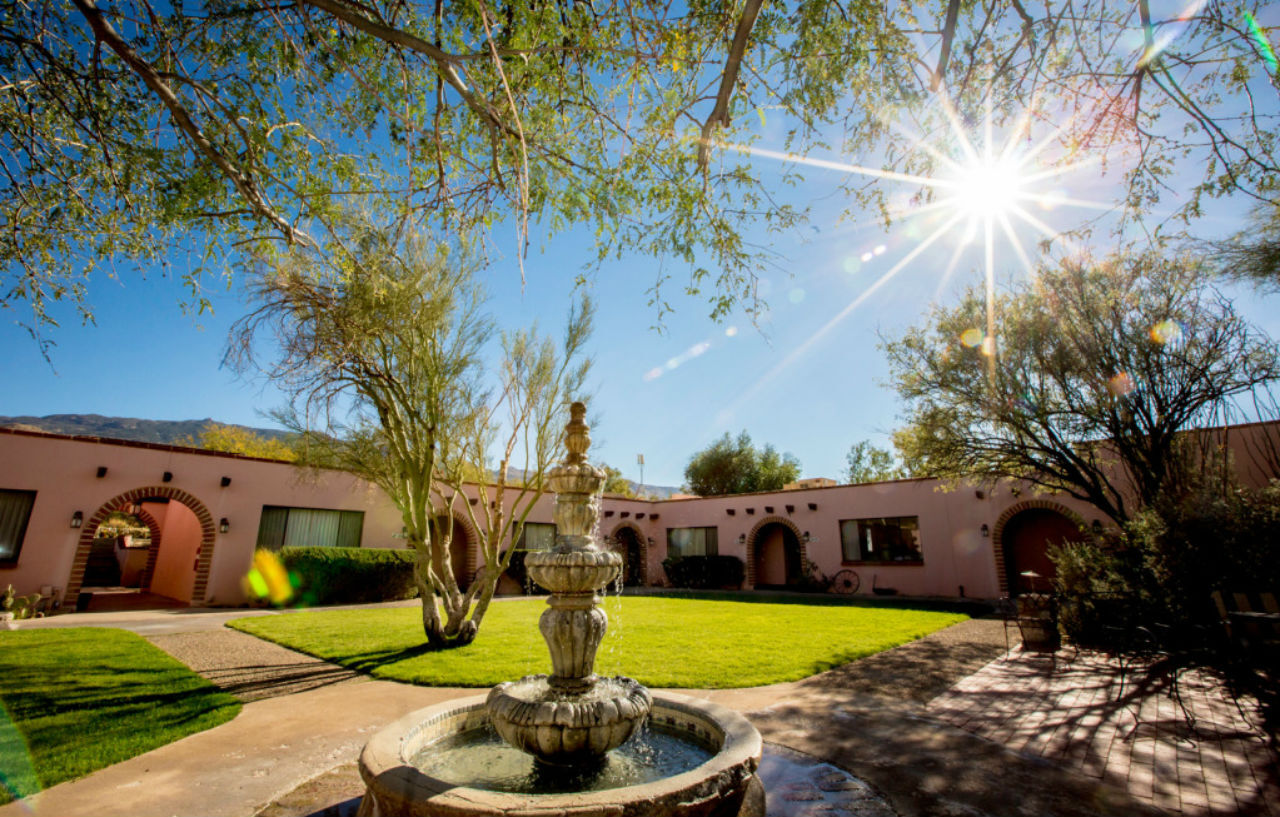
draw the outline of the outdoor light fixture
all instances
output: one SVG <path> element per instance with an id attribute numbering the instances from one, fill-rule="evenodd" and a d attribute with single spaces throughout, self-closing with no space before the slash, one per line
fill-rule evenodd
<path id="1" fill-rule="evenodd" d="M 739 545 L 745 545 L 746 541 L 746 535 L 745 533 L 738 536 L 738 541 Z"/>
<path id="2" fill-rule="evenodd" d="M 96 473 L 97 478 L 104 478 L 108 472 L 108 468 L 105 466 L 98 466 Z"/>
<path id="3" fill-rule="evenodd" d="M 811 537 L 809 532 L 805 531 L 802 535 L 803 542 L 807 544 L 811 541 Z"/>
<path id="4" fill-rule="evenodd" d="M 219 526 L 219 532 L 223 534 L 227 533 L 229 529 L 229 523 L 227 518 L 224 517 L 220 519 Z"/>
<path id="5" fill-rule="evenodd" d="M 652 547 L 654 545 L 654 541 L 653 537 L 647 537 L 647 542 L 648 546 Z"/>
<path id="6" fill-rule="evenodd" d="M 173 478 L 173 474 L 168 471 L 164 471 L 162 477 L 162 481 L 166 483 L 171 482 Z"/>
<path id="7" fill-rule="evenodd" d="M 981 534 L 983 538 L 988 538 L 990 535 L 990 527 L 985 523 L 980 527 Z"/>
<path id="8" fill-rule="evenodd" d="M 1103 530 L 1103 527 L 1099 519 L 1095 518 L 1092 522 L 1091 527 L 1092 532 L 1095 537 L 1100 536 Z"/>
<path id="9" fill-rule="evenodd" d="M 83 512 L 78 510 L 73 513 L 71 518 L 70 527 L 76 529 L 82 527 L 83 521 Z"/>
<path id="10" fill-rule="evenodd" d="M 220 486 L 224 488 L 229 486 L 231 483 L 231 478 L 227 476 L 222 476 L 220 482 Z"/>

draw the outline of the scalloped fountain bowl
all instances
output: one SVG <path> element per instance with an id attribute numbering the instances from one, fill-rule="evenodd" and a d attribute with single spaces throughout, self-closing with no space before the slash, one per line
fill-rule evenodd
<path id="1" fill-rule="evenodd" d="M 654 696 L 646 731 L 609 756 L 601 768 L 587 766 L 566 772 L 539 762 L 515 749 L 504 749 L 496 738 L 483 695 L 415 711 L 377 732 L 362 751 L 359 766 L 367 791 L 358 813 L 362 817 L 455 817 L 570 814 L 583 817 L 764 817 L 764 790 L 756 774 L 763 746 L 758 731 L 740 714 L 712 703 L 670 693 Z"/>

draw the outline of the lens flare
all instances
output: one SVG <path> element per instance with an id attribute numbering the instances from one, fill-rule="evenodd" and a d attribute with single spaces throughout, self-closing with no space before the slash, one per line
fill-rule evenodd
<path id="1" fill-rule="evenodd" d="M 1243 11 L 1243 16 L 1246 21 L 1251 37 L 1272 74 L 1277 73 L 1278 63 L 1276 55 L 1270 45 L 1265 33 L 1259 25 L 1253 15 L 1247 11 Z"/>
<path id="2" fill-rule="evenodd" d="M 268 599 L 275 604 L 285 604 L 293 598 L 296 577 L 292 577 L 274 552 L 260 548 L 254 555 L 252 566 L 246 575 L 243 582 L 247 594 L 259 599 Z"/>
<path id="3" fill-rule="evenodd" d="M 1171 320 L 1166 320 L 1158 323 L 1151 327 L 1149 334 L 1152 341 L 1159 344 L 1164 345 L 1178 342 L 1182 339 L 1183 333 L 1182 327 L 1176 322 Z"/>
<path id="4" fill-rule="evenodd" d="M 1107 386 L 1108 390 L 1115 396 L 1122 397 L 1129 395 L 1136 389 L 1136 384 L 1133 378 L 1128 373 L 1120 372 L 1108 379 Z"/>
<path id="5" fill-rule="evenodd" d="M 976 328 L 970 328 L 961 333 L 960 340 L 963 345 L 968 348 L 975 348 L 982 344 L 984 337 L 983 332 Z"/>

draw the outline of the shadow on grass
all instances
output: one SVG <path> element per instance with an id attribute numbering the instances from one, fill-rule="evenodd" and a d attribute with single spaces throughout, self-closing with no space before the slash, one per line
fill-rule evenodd
<path id="1" fill-rule="evenodd" d="M 989 615 L 994 607 L 986 601 L 927 597 L 893 596 L 887 597 L 782 591 L 762 591 L 658 589 L 629 589 L 624 590 L 624 596 L 720 601 L 756 604 L 770 604 L 904 609 L 959 613 L 977 617 Z"/>

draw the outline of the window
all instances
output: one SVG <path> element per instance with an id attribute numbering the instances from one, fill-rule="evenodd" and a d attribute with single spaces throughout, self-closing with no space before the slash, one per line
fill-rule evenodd
<path id="1" fill-rule="evenodd" d="M 30 514 L 36 494 L 34 491 L 0 490 L 0 564 L 16 562 L 22 546 Z"/>
<path id="2" fill-rule="evenodd" d="M 556 529 L 555 524 L 527 522 L 523 525 L 520 537 L 516 544 L 516 549 L 522 551 L 542 551 L 549 550 L 555 545 Z"/>
<path id="3" fill-rule="evenodd" d="M 875 518 L 840 521 L 843 560 L 847 562 L 891 562 L 923 563 L 919 531 L 918 516 Z"/>
<path id="4" fill-rule="evenodd" d="M 264 506 L 262 512 L 257 547 L 272 550 L 278 550 L 283 547 L 360 547 L 364 513 L 359 511 L 348 511 L 270 506 Z"/>
<path id="5" fill-rule="evenodd" d="M 668 556 L 678 558 L 689 556 L 705 556 L 718 555 L 717 527 L 697 527 L 695 528 L 667 528 L 667 548 Z"/>

